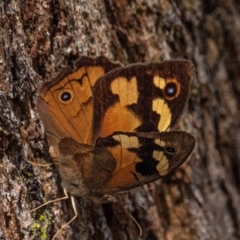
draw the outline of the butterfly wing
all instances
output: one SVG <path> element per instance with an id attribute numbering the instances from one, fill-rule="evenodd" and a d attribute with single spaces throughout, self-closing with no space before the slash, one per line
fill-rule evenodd
<path id="1" fill-rule="evenodd" d="M 122 190 L 130 189 L 148 183 L 166 175 L 179 166 L 186 160 L 194 148 L 195 140 L 191 134 L 185 132 L 181 132 L 173 131 L 175 132 L 147 133 L 138 132 L 134 133 L 129 133 L 117 132 L 105 138 L 99 138 L 96 143 L 96 147 L 106 148 L 113 156 L 117 164 L 111 178 L 108 182 L 103 190 L 104 193 L 115 192 Z"/>
<path id="2" fill-rule="evenodd" d="M 122 66 L 120 63 L 114 63 L 103 57 L 93 58 L 83 57 L 78 60 L 74 69 L 68 68 L 64 69 L 62 73 L 59 74 L 57 78 L 43 85 L 38 96 L 37 107 L 45 127 L 48 138 L 49 144 L 56 146 L 60 138 L 71 137 L 81 143 L 92 143 L 91 137 L 92 135 L 92 119 L 93 115 L 92 96 L 92 88 L 95 84 L 98 78 L 107 72 L 115 68 Z"/>
<path id="3" fill-rule="evenodd" d="M 83 144 L 78 142 L 71 138 L 64 138 L 59 141 L 58 145 L 54 149 L 54 155 L 52 155 L 53 160 L 58 169 L 61 176 L 61 180 L 63 188 L 67 190 L 71 195 L 77 196 L 94 195 L 96 196 L 107 183 L 111 178 L 113 173 L 116 166 L 116 161 L 113 157 L 111 153 L 107 148 L 103 147 L 95 147 L 87 144 Z"/>
<path id="4" fill-rule="evenodd" d="M 166 175 L 179 166 L 186 160 L 194 148 L 195 140 L 193 136 L 185 132 L 178 132 L 147 133 L 138 132 L 134 133 L 129 133 L 117 132 L 105 138 L 99 138 L 94 146 L 79 143 L 71 138 L 64 138 L 59 141 L 57 150 L 53 160 L 58 168 L 62 181 L 62 186 L 71 194 L 75 196 L 83 196 L 87 195 L 94 196 L 100 196 L 103 194 L 107 194 L 130 189 L 150 182 L 160 178 Z"/>
<path id="5" fill-rule="evenodd" d="M 106 137 L 116 131 L 131 132 L 161 132 L 173 127 L 181 115 L 189 97 L 189 91 L 193 80 L 194 70 L 191 62 L 184 60 L 174 60 L 159 63 L 141 64 L 140 63 L 118 68 L 102 76 L 95 84 L 93 93 L 94 107 L 93 129 L 94 141 L 99 137 Z"/>

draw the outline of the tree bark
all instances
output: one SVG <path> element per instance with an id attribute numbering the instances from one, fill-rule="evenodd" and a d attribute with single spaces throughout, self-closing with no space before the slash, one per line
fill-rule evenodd
<path id="1" fill-rule="evenodd" d="M 159 61 L 171 58 L 187 58 L 195 64 L 196 75 L 189 106 L 179 124 L 179 128 L 192 133 L 196 139 L 196 147 L 188 161 L 171 175 L 161 180 L 123 194 L 118 194 L 119 204 L 111 203 L 98 205 L 87 199 L 78 199 L 78 218 L 59 234 L 58 239 L 159 239 L 163 240 L 214 239 L 240 239 L 240 233 L 240 114 L 239 110 L 240 98 L 240 6 L 235 0 L 226 1 L 146 0 L 121 1 L 51 0 L 5 0 L 0 3 L 0 29 L 1 33 L 0 48 L 0 145 L 1 149 L 0 177 L 1 181 L 0 190 L 0 238 L 9 240 L 32 239 L 51 239 L 60 227 L 74 216 L 69 200 L 56 202 L 31 213 L 30 210 L 46 201 L 63 196 L 59 174 L 54 166 L 40 167 L 30 163 L 51 163 L 43 128 L 35 106 L 38 88 L 42 83 L 51 79 L 64 67 L 69 65 L 81 55 L 93 56 L 104 55 L 124 63 Z M 143 229 L 143 236 L 139 237 L 138 229 L 129 216 L 129 212 L 134 216 Z"/>

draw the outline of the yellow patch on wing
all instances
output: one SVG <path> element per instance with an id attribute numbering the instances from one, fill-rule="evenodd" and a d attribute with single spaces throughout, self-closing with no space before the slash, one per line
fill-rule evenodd
<path id="1" fill-rule="evenodd" d="M 160 120 L 158 124 L 158 129 L 161 133 L 161 131 L 165 131 L 167 129 L 171 122 L 171 113 L 170 109 L 164 99 L 156 98 L 158 99 L 154 99 L 152 103 L 152 107 L 153 111 L 155 111 L 161 116 Z M 158 88 L 162 90 L 166 87 L 167 81 L 166 79 L 159 76 L 160 75 L 155 75 L 153 79 L 154 85 Z"/>
<path id="2" fill-rule="evenodd" d="M 115 94 L 117 94 L 119 98 L 119 102 L 117 102 L 112 106 L 108 108 L 104 115 L 100 135 L 101 137 L 105 137 L 111 134 L 117 130 L 118 131 L 129 132 L 133 132 L 137 127 L 141 125 L 141 121 L 134 113 L 134 112 L 128 109 L 127 106 L 132 104 L 136 104 L 138 99 L 137 82 L 136 76 L 132 78 L 128 81 L 125 77 L 120 77 L 113 80 L 111 84 L 111 91 Z"/>
<path id="3" fill-rule="evenodd" d="M 152 103 L 152 107 L 153 111 L 155 111 L 161 116 L 160 120 L 158 124 L 158 129 L 161 133 L 161 131 L 165 131 L 167 129 L 171 122 L 171 113 L 170 109 L 167 104 L 163 99 L 159 98 L 155 99 L 154 99 Z"/>
<path id="4" fill-rule="evenodd" d="M 168 172 L 169 166 L 169 162 L 163 151 L 154 150 L 153 153 L 153 158 L 159 161 L 158 165 L 156 167 L 160 175 L 163 176 L 167 174 Z M 166 146 L 166 142 L 160 139 L 161 138 L 157 138 L 154 140 L 155 144 L 156 144 L 162 147 L 164 147 Z"/>
<path id="5" fill-rule="evenodd" d="M 116 160 L 117 164 L 115 169 L 114 174 L 120 170 L 126 167 L 135 162 L 140 161 L 142 160 L 138 159 L 136 153 L 129 151 L 128 148 L 138 148 L 139 146 L 139 142 L 137 137 L 133 136 L 128 136 L 123 134 L 119 134 L 112 137 L 116 140 L 120 142 L 120 144 L 114 147 L 109 148 L 110 152 L 114 155 L 113 156 Z"/>
<path id="6" fill-rule="evenodd" d="M 161 89 L 162 90 L 165 88 L 166 84 L 166 80 L 158 75 L 155 75 L 153 79 L 154 85 Z"/>
<path id="7" fill-rule="evenodd" d="M 139 141 L 138 137 L 134 136 L 129 136 L 125 134 L 116 134 L 118 135 L 114 135 L 113 138 L 118 141 L 122 143 L 121 144 L 122 148 L 138 148 L 139 146 Z"/>
<path id="8" fill-rule="evenodd" d="M 156 159 L 161 159 L 163 157 L 164 153 L 163 151 L 154 150 L 153 153 L 153 158 Z"/>
<path id="9" fill-rule="evenodd" d="M 155 144 L 156 144 L 162 147 L 165 147 L 166 146 L 166 142 L 161 140 L 162 139 L 157 138 L 154 140 Z"/>
<path id="10" fill-rule="evenodd" d="M 124 106 L 132 104 L 137 103 L 138 98 L 137 85 L 137 81 L 136 77 L 132 77 L 129 81 L 125 78 L 123 77 L 118 77 L 120 78 L 116 78 L 111 84 L 111 89 L 113 93 L 118 95 L 121 106 Z"/>
<path id="11" fill-rule="evenodd" d="M 156 168 L 157 168 L 158 171 L 161 176 L 163 176 L 167 174 L 168 172 L 169 166 L 169 162 L 167 158 L 164 154 L 163 151 L 159 151 L 159 156 L 157 156 L 161 158 L 155 158 L 159 160 L 159 162 Z"/>

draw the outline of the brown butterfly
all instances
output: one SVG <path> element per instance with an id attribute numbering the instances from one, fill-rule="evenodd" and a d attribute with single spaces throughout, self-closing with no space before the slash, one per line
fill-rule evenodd
<path id="1" fill-rule="evenodd" d="M 105 194 L 126 190 L 148 183 L 166 175 L 184 162 L 193 150 L 195 143 L 194 137 L 185 132 L 169 132 L 181 116 L 189 97 L 189 93 L 193 79 L 194 71 L 192 64 L 186 60 L 174 60 L 157 63 L 138 63 L 124 67 L 120 63 L 112 62 L 104 57 L 93 58 L 87 57 L 81 57 L 73 69 L 67 68 L 55 79 L 43 85 L 38 95 L 37 107 L 41 118 L 44 124 L 52 157 L 58 168 L 62 181 L 62 185 L 72 196 L 95 196 L 99 197 Z"/>
<path id="2" fill-rule="evenodd" d="M 194 74 L 193 65 L 188 60 L 174 60 L 157 63 L 144 64 L 140 63 L 134 64 L 124 67 L 119 63 L 114 63 L 103 57 L 94 58 L 82 57 L 78 61 L 74 70 L 67 68 L 55 79 L 43 85 L 38 98 L 38 110 L 45 127 L 49 144 L 58 153 L 55 159 L 58 165 L 64 187 L 72 194 L 80 196 L 96 193 L 108 193 L 128 189 L 145 184 L 167 174 L 184 162 L 191 152 L 194 146 L 195 140 L 190 134 L 182 132 L 163 132 L 173 127 L 181 115 L 189 97 L 189 92 Z M 74 191 L 71 190 L 70 185 L 74 185 Z"/>

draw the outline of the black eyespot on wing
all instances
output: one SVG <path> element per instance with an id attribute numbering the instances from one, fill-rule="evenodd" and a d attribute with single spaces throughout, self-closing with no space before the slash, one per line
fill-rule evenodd
<path id="1" fill-rule="evenodd" d="M 61 95 L 62 102 L 63 101 L 69 101 L 71 98 L 71 94 L 68 92 L 63 92 Z"/>
<path id="2" fill-rule="evenodd" d="M 68 103 L 72 102 L 74 95 L 72 91 L 70 90 L 65 90 L 61 92 L 60 91 L 58 98 L 60 102 L 64 104 L 68 104 Z"/>
<path id="3" fill-rule="evenodd" d="M 172 82 L 171 82 L 167 84 L 164 90 L 165 96 L 166 96 L 170 98 L 175 96 L 177 92 L 177 87 L 176 83 Z"/>
<path id="4" fill-rule="evenodd" d="M 166 147 L 165 150 L 166 153 L 170 154 L 174 154 L 176 150 L 175 149 L 174 147 Z"/>

